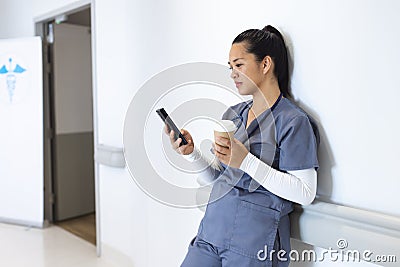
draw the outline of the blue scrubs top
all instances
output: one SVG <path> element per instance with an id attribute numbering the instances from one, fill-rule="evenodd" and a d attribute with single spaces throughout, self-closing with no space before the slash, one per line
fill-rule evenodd
<path id="1" fill-rule="evenodd" d="M 268 246 L 268 255 L 273 248 L 275 239 L 279 238 L 280 245 L 279 249 L 285 250 L 287 259 L 290 248 L 290 224 L 288 215 L 293 209 L 293 203 L 274 194 L 261 186 L 246 173 L 241 170 L 221 163 L 224 170 L 216 172 L 217 179 L 213 186 L 207 208 L 198 230 L 198 237 L 218 247 L 229 249 L 244 256 L 257 259 L 257 252 Z M 234 136 L 245 145 L 251 153 L 274 168 L 283 171 L 318 168 L 317 151 L 319 140 L 318 130 L 312 118 L 288 99 L 280 96 L 272 107 L 261 114 L 246 128 L 248 113 L 253 101 L 249 100 L 229 107 L 221 118 L 232 120 L 238 128 Z M 283 266 L 288 266 L 288 262 L 282 262 Z"/>

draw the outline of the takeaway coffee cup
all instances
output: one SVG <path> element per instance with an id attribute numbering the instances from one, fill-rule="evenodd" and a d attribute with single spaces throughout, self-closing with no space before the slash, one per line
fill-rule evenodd
<path id="1" fill-rule="evenodd" d="M 230 120 L 219 120 L 215 126 L 214 129 L 214 138 L 218 137 L 216 136 L 221 136 L 229 139 L 233 139 L 234 138 L 234 134 L 237 128 L 235 124 Z"/>

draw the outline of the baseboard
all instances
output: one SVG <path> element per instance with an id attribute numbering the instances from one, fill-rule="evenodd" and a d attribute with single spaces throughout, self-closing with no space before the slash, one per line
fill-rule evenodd
<path id="1" fill-rule="evenodd" d="M 43 228 L 47 227 L 47 221 L 39 222 L 29 221 L 25 220 L 13 219 L 4 217 L 0 217 L 0 223 L 10 224 L 23 226 L 37 228 Z"/>
<path id="2" fill-rule="evenodd" d="M 341 250 L 338 246 L 338 241 L 345 239 L 341 243 L 347 245 L 343 251 L 356 250 L 361 253 L 367 250 L 373 252 L 371 259 L 375 255 L 394 255 L 399 263 L 400 261 L 400 218 L 380 213 L 329 203 L 314 200 L 313 204 L 305 206 L 295 205 L 295 210 L 290 214 L 291 220 L 291 237 L 314 246 L 329 249 Z M 377 263 L 382 266 L 395 266 L 397 263 L 383 262 Z"/>

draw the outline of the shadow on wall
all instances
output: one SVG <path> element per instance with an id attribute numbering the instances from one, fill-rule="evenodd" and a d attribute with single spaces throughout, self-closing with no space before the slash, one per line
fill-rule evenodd
<path id="1" fill-rule="evenodd" d="M 308 107 L 302 102 L 300 101 L 295 101 L 300 107 L 316 121 L 320 135 L 320 142 L 318 150 L 318 159 L 320 167 L 319 166 L 318 173 L 317 196 L 319 200 L 331 202 L 332 189 L 333 185 L 332 169 L 335 165 L 335 162 L 332 150 L 328 139 L 319 117 L 315 111 Z"/>
<path id="2" fill-rule="evenodd" d="M 292 99 L 295 103 L 305 111 L 308 115 L 312 117 L 317 124 L 320 136 L 320 142 L 318 150 L 318 160 L 320 166 L 318 172 L 318 179 L 317 198 L 322 201 L 331 202 L 332 189 L 333 185 L 332 169 L 335 165 L 335 161 L 331 147 L 328 138 L 318 115 L 314 110 L 307 106 L 300 100 Z M 293 44 L 289 34 L 288 35 L 285 31 L 281 31 L 285 39 L 286 44 L 288 52 L 289 77 L 292 77 L 294 66 L 294 53 Z M 289 91 L 292 96 L 291 83 L 290 85 L 291 80 L 289 78 Z"/>

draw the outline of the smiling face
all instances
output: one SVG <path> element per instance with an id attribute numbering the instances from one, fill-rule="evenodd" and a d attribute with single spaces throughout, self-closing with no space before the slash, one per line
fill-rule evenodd
<path id="1" fill-rule="evenodd" d="M 243 41 L 240 43 L 234 43 L 231 48 L 229 54 L 229 60 L 228 64 L 232 70 L 231 77 L 234 81 L 241 95 L 248 95 L 253 94 L 259 90 L 261 84 L 265 78 L 266 71 L 265 66 L 265 61 L 257 62 L 255 55 L 247 52 L 246 45 Z"/>

